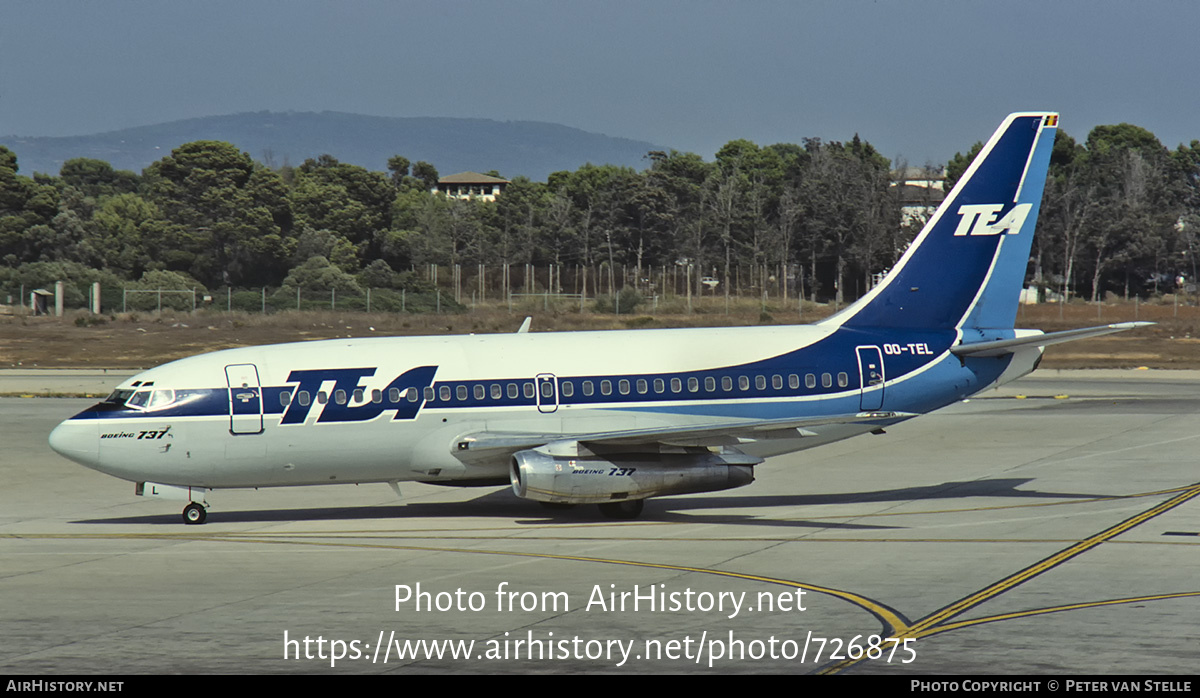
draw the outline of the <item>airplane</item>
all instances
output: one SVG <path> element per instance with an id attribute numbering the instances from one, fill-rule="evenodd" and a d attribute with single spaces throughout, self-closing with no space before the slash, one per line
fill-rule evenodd
<path id="1" fill-rule="evenodd" d="M 338 339 L 222 350 L 166 363 L 125 380 L 108 398 L 59 424 L 48 437 L 54 451 L 85 466 L 136 483 L 135 494 L 187 502 L 181 517 L 188 524 L 204 523 L 212 489 L 386 482 L 399 494 L 399 481 L 464 485 L 510 485 L 515 494 L 553 508 L 596 503 L 607 518 L 637 518 L 648 497 L 723 490 L 748 485 L 764 459 L 872 432 L 948 405 L 1034 371 L 1045 346 L 1153 323 L 1124 323 L 1051 333 L 1013 328 L 1058 121 L 1057 112 L 1033 112 L 1008 115 L 887 276 L 863 297 L 834 315 L 812 325 L 582 332 L 530 333 L 528 320 L 516 334 Z"/>

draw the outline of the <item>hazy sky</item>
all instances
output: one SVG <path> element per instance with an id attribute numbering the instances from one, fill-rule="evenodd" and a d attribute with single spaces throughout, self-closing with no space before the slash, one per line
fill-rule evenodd
<path id="1" fill-rule="evenodd" d="M 0 135 L 76 135 L 192 117 L 262 110 L 339 111 L 386 116 L 444 116 L 547 121 L 699 153 L 707 158 L 730 139 L 747 138 L 763 145 L 812 137 L 841 141 L 859 133 L 888 157 L 902 156 L 915 165 L 942 161 L 988 135 L 1007 112 L 1031 109 L 1059 109 L 1064 129 L 1081 141 L 1095 124 L 1130 122 L 1152 130 L 1168 147 L 1200 138 L 1200 51 L 1196 47 L 1200 2 L 1140 0 L 941 1 L 833 0 L 822 2 L 743 0 L 739 2 L 569 0 L 517 2 L 498 0 L 379 1 L 87 2 L 0 0 Z"/>

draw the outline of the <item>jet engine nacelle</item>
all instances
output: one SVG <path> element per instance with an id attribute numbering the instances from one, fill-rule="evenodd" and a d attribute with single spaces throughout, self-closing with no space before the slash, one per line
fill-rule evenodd
<path id="1" fill-rule="evenodd" d="M 650 453 L 608 454 L 604 456 L 573 456 L 551 455 L 535 449 L 514 453 L 510 470 L 513 491 L 518 496 L 544 502 L 571 504 L 606 503 L 625 500 L 636 500 L 656 496 L 725 490 L 746 485 L 754 481 L 753 468 L 761 459 L 739 453 Z"/>

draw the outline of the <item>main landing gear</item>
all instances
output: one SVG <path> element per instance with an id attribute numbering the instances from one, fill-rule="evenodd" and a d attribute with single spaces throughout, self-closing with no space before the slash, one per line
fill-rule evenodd
<path id="1" fill-rule="evenodd" d="M 194 525 L 202 524 L 206 521 L 207 513 L 205 507 L 196 502 L 192 502 L 183 509 L 182 517 L 185 524 Z"/>

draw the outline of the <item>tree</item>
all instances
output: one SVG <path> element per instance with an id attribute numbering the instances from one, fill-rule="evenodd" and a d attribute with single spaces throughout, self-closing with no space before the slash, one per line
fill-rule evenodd
<path id="1" fill-rule="evenodd" d="M 131 171 L 115 171 L 108 162 L 87 158 L 75 158 L 66 161 L 60 169 L 60 177 L 66 185 L 76 188 L 85 196 L 97 199 L 107 196 L 137 192 L 140 177 Z"/>
<path id="2" fill-rule="evenodd" d="M 58 208 L 60 193 L 53 178 L 37 177 L 33 179 L 18 174 L 17 155 L 4 146 L 0 146 L 0 258 L 11 264 L 40 260 L 46 250 L 46 240 L 54 234 L 50 226 L 52 219 L 60 212 Z"/>
<path id="3" fill-rule="evenodd" d="M 419 161 L 412 167 L 412 175 L 423 183 L 422 185 L 426 191 L 431 191 L 436 187 L 439 179 L 439 175 L 437 169 L 430 163 L 423 161 Z"/>
<path id="4" fill-rule="evenodd" d="M 394 187 L 398 190 L 402 187 L 404 180 L 408 177 L 410 165 L 409 159 L 399 155 L 396 155 L 388 159 L 387 165 L 388 169 L 391 173 L 391 179 Z"/>
<path id="5" fill-rule="evenodd" d="M 965 155 L 957 151 L 947 164 L 945 172 L 945 190 L 949 193 L 982 149 L 984 143 L 977 141 Z"/>
<path id="6" fill-rule="evenodd" d="M 147 197 L 159 207 L 172 224 L 168 233 L 175 251 L 170 267 L 187 272 L 211 286 L 227 283 L 238 285 L 262 285 L 276 282 L 283 276 L 290 222 L 291 210 L 280 175 L 255 164 L 249 157 L 230 144 L 217 141 L 199 141 L 185 144 L 146 169 L 144 186 Z"/>

